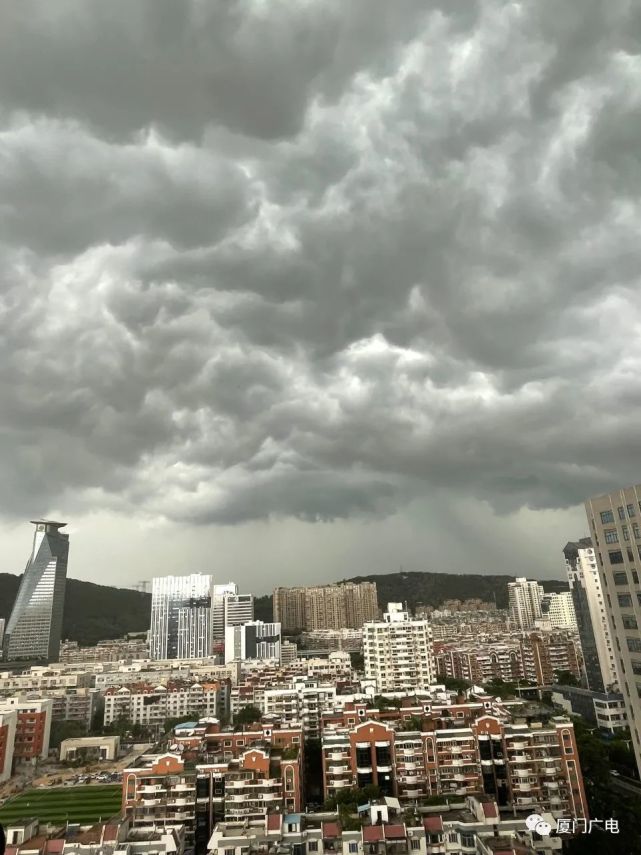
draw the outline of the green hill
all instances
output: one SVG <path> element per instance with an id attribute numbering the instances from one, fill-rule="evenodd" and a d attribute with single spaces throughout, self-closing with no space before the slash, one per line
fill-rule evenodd
<path id="1" fill-rule="evenodd" d="M 406 602 L 411 610 L 419 604 L 437 606 L 447 599 L 457 599 L 478 598 L 492 602 L 495 598 L 498 608 L 506 608 L 508 600 L 507 591 L 508 582 L 514 581 L 515 577 L 503 575 L 462 574 L 422 572 L 397 572 L 385 574 L 376 574 L 354 577 L 344 581 L 355 582 L 375 582 L 377 586 L 378 601 L 380 606 L 384 608 L 388 602 Z M 547 593 L 569 590 L 567 582 L 560 580 L 540 580 Z"/>
<path id="2" fill-rule="evenodd" d="M 150 622 L 151 594 L 132 590 L 116 588 L 68 578 L 66 590 L 62 638 L 76 641 L 82 645 L 92 645 L 101 640 L 120 637 L 129 632 L 144 631 L 148 629 Z M 10 574 L 0 574 L 0 618 L 9 618 L 18 589 L 21 577 Z"/>

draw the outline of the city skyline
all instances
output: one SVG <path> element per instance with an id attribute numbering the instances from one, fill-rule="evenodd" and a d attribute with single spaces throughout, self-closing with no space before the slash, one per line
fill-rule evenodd
<path id="1" fill-rule="evenodd" d="M 0 347 L 4 476 L 0 488 L 0 538 L 5 545 L 19 521 L 36 513 L 72 520 L 77 576 L 122 584 L 134 566 L 140 579 L 177 571 L 181 551 L 196 568 L 214 553 L 248 587 L 281 569 L 285 585 L 398 567 L 509 572 L 518 551 L 517 575 L 559 575 L 558 542 L 589 534 L 579 526 L 581 501 L 625 483 L 636 452 L 640 411 L 637 329 L 640 320 L 636 122 L 638 78 L 628 47 L 639 27 L 632 4 L 568 8 L 560 26 L 555 5 L 429 3 L 405 0 L 392 12 L 389 4 L 322 2 L 263 4 L 77 4 L 7 4 L 6 42 L 0 52 L 0 140 L 3 156 L 0 262 L 3 282 Z M 21 565 L 18 547 L 9 544 L 0 571 L 15 572 Z M 552 518 L 559 534 L 541 549 Z"/>

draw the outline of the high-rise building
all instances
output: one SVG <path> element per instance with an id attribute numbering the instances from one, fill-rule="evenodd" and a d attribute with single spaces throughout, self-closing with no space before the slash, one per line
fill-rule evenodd
<path id="1" fill-rule="evenodd" d="M 517 628 L 526 630 L 534 627 L 536 620 L 542 618 L 542 610 L 541 606 L 544 590 L 542 586 L 535 581 L 528 580 L 524 577 L 517 577 L 514 582 L 508 583 L 508 594 L 510 619 Z"/>
<path id="2" fill-rule="evenodd" d="M 576 616 L 571 591 L 564 591 L 544 594 L 542 601 L 542 608 L 543 616 L 548 619 L 552 628 L 567 629 L 577 630 L 578 629 Z"/>
<path id="3" fill-rule="evenodd" d="M 151 626 L 150 633 L 150 656 L 154 660 L 203 658 L 212 654 L 212 576 L 204 574 L 192 574 L 185 576 L 170 576 L 154 578 L 152 584 Z"/>
<path id="4" fill-rule="evenodd" d="M 224 641 L 226 626 L 239 626 L 254 620 L 254 596 L 250 594 L 238 594 L 238 586 L 232 582 L 219 585 L 214 585 L 212 602 L 213 618 L 213 637 L 215 641 Z"/>
<path id="5" fill-rule="evenodd" d="M 350 628 L 359 629 L 364 623 L 378 619 L 377 584 L 368 582 L 331 585 L 291 588 L 275 588 L 273 597 L 274 620 L 281 622 L 284 631 L 336 629 Z"/>
<path id="6" fill-rule="evenodd" d="M 24 572 L 13 609 L 6 628 L 3 648 L 4 658 L 10 660 L 56 660 L 59 654 L 64 605 L 69 544 L 69 535 L 59 530 L 67 524 L 48 520 L 34 520 L 35 529 L 31 555 Z"/>
<path id="7" fill-rule="evenodd" d="M 366 679 L 375 681 L 378 692 L 425 689 L 435 682 L 436 674 L 429 620 L 411 619 L 406 609 L 399 603 L 389 603 L 383 621 L 369 622 L 363 626 L 363 647 Z"/>
<path id="8" fill-rule="evenodd" d="M 280 661 L 281 651 L 281 626 L 280 622 L 267 623 L 260 621 L 254 621 L 238 626 L 227 626 L 225 633 L 225 663 L 236 660 L 257 659 L 270 659 Z"/>
<path id="9" fill-rule="evenodd" d="M 227 596 L 238 594 L 238 587 L 236 583 L 230 582 L 222 584 L 214 584 L 212 592 L 212 618 L 213 636 L 214 640 L 224 640 L 225 634 L 225 600 Z"/>
<path id="10" fill-rule="evenodd" d="M 582 649 L 587 682 L 589 690 L 601 692 L 618 690 L 618 677 L 611 633 L 608 621 L 601 581 L 597 565 L 595 550 L 590 538 L 583 538 L 575 542 L 568 542 L 563 550 Z"/>
<path id="11" fill-rule="evenodd" d="M 615 641 L 620 690 L 623 694 L 638 767 L 641 771 L 641 591 L 639 569 L 641 562 L 641 483 L 633 486 L 588 499 L 586 503 L 586 511 L 592 539 L 596 554 L 610 628 Z"/>

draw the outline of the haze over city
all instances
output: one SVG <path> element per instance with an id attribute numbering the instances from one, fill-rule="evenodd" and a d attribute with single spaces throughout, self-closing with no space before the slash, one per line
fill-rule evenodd
<path id="1" fill-rule="evenodd" d="M 384 1 L 255 3 L 6 3 L 0 35 L 0 271 L 1 572 L 21 573 L 32 517 L 66 519 L 71 537 L 69 576 L 120 585 L 164 573 L 219 570 L 260 594 L 280 584 L 323 581 L 399 569 L 512 573 L 541 578 L 563 575 L 562 546 L 587 534 L 583 499 L 639 479 L 630 464 L 639 459 L 639 61 L 631 52 L 641 19 L 628 3 L 534 4 Z"/>

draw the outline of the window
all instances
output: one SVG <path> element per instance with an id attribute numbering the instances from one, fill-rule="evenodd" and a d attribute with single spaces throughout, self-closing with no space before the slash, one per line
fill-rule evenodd
<path id="1" fill-rule="evenodd" d="M 619 594 L 617 597 L 619 606 L 623 608 L 632 608 L 632 598 L 630 594 Z"/>
<path id="2" fill-rule="evenodd" d="M 622 527 L 623 537 L 625 541 L 629 541 L 630 540 L 628 527 L 625 525 L 623 526 Z"/>
<path id="3" fill-rule="evenodd" d="M 349 852 L 352 853 L 357 853 L 358 851 L 358 844 L 355 842 L 350 842 L 349 845 Z"/>
<path id="4" fill-rule="evenodd" d="M 614 565 L 618 564 L 622 564 L 624 560 L 623 555 L 621 551 L 611 551 L 607 554 L 609 555 L 610 564 Z"/>
<path id="5" fill-rule="evenodd" d="M 617 508 L 618 515 L 620 520 L 624 520 L 625 518 L 625 510 L 622 505 Z"/>
<path id="6" fill-rule="evenodd" d="M 308 844 L 308 851 L 311 852 L 317 852 L 318 850 L 318 842 L 316 841 L 309 841 Z"/>
<path id="7" fill-rule="evenodd" d="M 618 543 L 618 534 L 616 529 L 607 529 L 604 533 L 606 543 Z"/>
<path id="8" fill-rule="evenodd" d="M 417 839 L 411 839 L 411 849 L 414 850 L 419 850 L 420 848 L 420 841 Z"/>
<path id="9" fill-rule="evenodd" d="M 639 578 L 638 574 L 636 570 L 632 569 L 632 573 L 633 583 L 635 584 L 639 584 Z"/>
<path id="10" fill-rule="evenodd" d="M 625 629 L 637 629 L 638 627 L 637 619 L 632 615 L 623 615 L 622 618 L 623 625 Z"/>
<path id="11" fill-rule="evenodd" d="M 602 524 L 610 523 L 614 522 L 614 517 L 612 511 L 608 510 L 609 511 L 602 511 L 600 514 Z"/>
<path id="12" fill-rule="evenodd" d="M 635 516 L 635 509 L 634 504 L 627 504 L 626 509 L 627 507 L 627 512 L 629 517 L 632 518 Z"/>
<path id="13" fill-rule="evenodd" d="M 613 577 L 615 585 L 627 585 L 628 583 L 627 575 L 624 570 L 613 573 Z"/>
<path id="14" fill-rule="evenodd" d="M 641 675 L 641 661 L 637 660 L 632 660 L 632 670 L 635 675 Z"/>
<path id="15" fill-rule="evenodd" d="M 641 652 L 641 638 L 631 637 L 627 637 L 627 646 L 629 651 L 634 652 Z"/>
<path id="16" fill-rule="evenodd" d="M 225 851 L 225 855 L 235 855 L 235 849 L 233 848 L 227 848 L 223 851 Z"/>
<path id="17" fill-rule="evenodd" d="M 641 537 L 641 532 L 638 522 L 633 522 L 632 527 L 633 533 L 635 538 L 638 539 Z"/>

